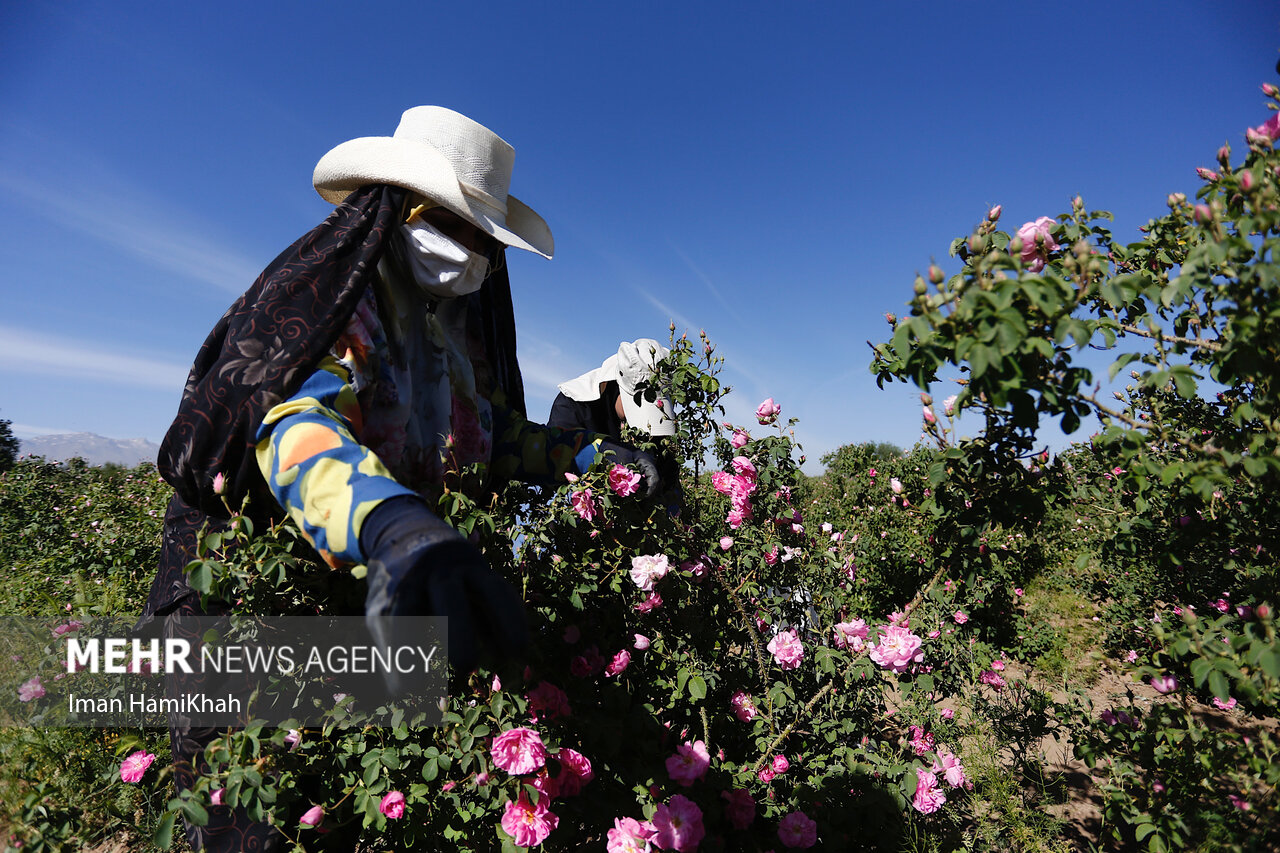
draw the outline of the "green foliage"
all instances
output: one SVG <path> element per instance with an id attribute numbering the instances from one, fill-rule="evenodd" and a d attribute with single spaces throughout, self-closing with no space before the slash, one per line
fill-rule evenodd
<path id="1" fill-rule="evenodd" d="M 1192 839 L 1213 837 L 1216 849 L 1241 849 L 1278 836 L 1275 775 L 1253 756 L 1275 754 L 1276 738 L 1264 725 L 1244 750 L 1237 734 L 1199 727 L 1185 702 L 1192 685 L 1202 701 L 1238 699 L 1247 721 L 1275 713 L 1275 640 L 1271 623 L 1254 615 L 1269 612 L 1280 584 L 1277 490 L 1280 467 L 1280 336 L 1280 158 L 1267 136 L 1251 133 L 1245 161 L 1233 167 L 1229 146 L 1219 152 L 1220 172 L 1204 171 L 1197 204 L 1171 194 L 1168 213 L 1143 227 L 1144 239 L 1126 246 L 1113 241 L 1104 211 L 1087 211 L 1079 197 L 1037 237 L 1030 222 L 1014 236 L 998 230 L 999 209 L 993 209 L 970 237 L 951 245 L 964 268 L 949 279 L 936 275 L 934 293 L 920 278 L 906 319 L 892 318 L 893 339 L 876 347 L 873 367 L 881 383 L 906 379 L 924 389 L 948 375 L 960 385 L 953 407 L 982 420 L 980 437 L 951 446 L 947 429 L 930 414 L 925 421 L 940 446 L 931 510 L 937 518 L 936 539 L 961 544 L 974 521 L 964 510 L 997 510 L 996 498 L 1031 520 L 1045 512 L 1072 515 L 1089 528 L 1080 566 L 1094 565 L 1092 595 L 1107 606 L 1111 649 L 1140 649 L 1151 665 L 1134 671 L 1165 684 L 1171 675 L 1183 684 L 1184 707 L 1162 704 L 1122 739 L 1110 731 L 1081 744 L 1082 754 L 1107 767 L 1106 815 L 1117 839 L 1153 850 L 1182 849 Z M 1042 421 L 1054 418 L 1068 434 L 1095 415 L 1104 429 L 1087 445 L 1053 460 L 1033 455 Z M 1100 353 L 1110 354 L 1109 378 L 1127 370 L 1131 383 L 1100 400 L 1093 367 Z M 1152 775 L 1166 779 L 1152 806 Z M 1223 612 L 1207 631 L 1200 613 Z M 1045 644 L 1033 631 L 1023 638 Z"/>
<path id="2" fill-rule="evenodd" d="M 17 459 L 20 448 L 20 442 L 11 432 L 11 421 L 0 418 L 0 472 L 9 469 Z"/>

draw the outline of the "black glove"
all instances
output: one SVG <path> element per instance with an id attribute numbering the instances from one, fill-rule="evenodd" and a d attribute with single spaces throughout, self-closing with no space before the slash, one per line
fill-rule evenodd
<path id="1" fill-rule="evenodd" d="M 645 493 L 647 497 L 654 497 L 660 490 L 662 481 L 658 469 L 655 458 L 649 453 L 616 443 L 608 439 L 603 439 L 600 443 L 599 448 L 600 452 L 612 451 L 615 463 L 625 465 L 635 465 L 645 482 Z"/>
<path id="2" fill-rule="evenodd" d="M 411 495 L 388 499 L 376 507 L 363 522 L 360 539 L 368 570 L 365 621 L 377 645 L 413 645 L 420 637 L 407 636 L 406 625 L 397 626 L 397 617 L 422 616 L 447 617 L 449 659 L 458 672 L 470 672 L 476 665 L 481 644 L 492 645 L 499 654 L 515 654 L 527 643 L 523 603 L 513 588 L 488 565 L 478 550 L 428 509 L 424 501 Z M 403 693 L 406 685 L 398 682 L 398 673 L 390 673 L 386 684 L 393 694 Z"/>

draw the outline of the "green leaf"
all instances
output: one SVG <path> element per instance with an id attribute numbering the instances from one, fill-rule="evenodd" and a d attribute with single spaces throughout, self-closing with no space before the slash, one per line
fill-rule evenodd
<path id="1" fill-rule="evenodd" d="M 688 680 L 688 690 L 691 697 L 695 700 L 701 700 L 705 698 L 707 693 L 707 685 L 703 678 L 695 675 Z"/>
<path id="2" fill-rule="evenodd" d="M 1224 700 L 1229 697 L 1230 689 L 1226 678 L 1221 671 L 1215 669 L 1209 673 L 1208 679 L 1209 687 L 1216 697 Z"/>
<path id="3" fill-rule="evenodd" d="M 153 843 L 156 847 L 166 850 L 171 847 L 174 826 L 177 813 L 174 811 L 167 811 L 158 823 L 153 838 Z"/>

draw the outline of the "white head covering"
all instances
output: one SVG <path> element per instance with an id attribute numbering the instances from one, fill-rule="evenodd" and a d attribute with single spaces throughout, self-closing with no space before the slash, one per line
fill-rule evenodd
<path id="1" fill-rule="evenodd" d="M 452 110 L 437 106 L 418 106 L 405 111 L 393 137 L 361 137 L 338 145 L 321 158 L 314 170 L 313 184 L 322 197 L 336 205 L 365 184 L 382 183 L 408 188 L 440 204 L 508 246 L 526 250 L 551 258 L 555 246 L 549 227 L 539 215 L 508 192 L 515 154 L 513 147 L 484 126 Z"/>
<path id="2" fill-rule="evenodd" d="M 617 353 L 609 357 L 600 367 L 559 385 L 559 390 L 571 399 L 582 403 L 601 398 L 601 384 L 611 381 L 618 382 L 625 417 L 629 426 L 646 431 L 655 436 L 669 436 L 675 434 L 675 423 L 669 414 L 672 410 L 670 401 L 659 398 L 661 407 L 640 397 L 640 403 L 635 403 L 635 390 L 639 383 L 654 376 L 656 364 L 669 354 L 670 350 L 653 339 L 643 338 L 635 341 L 621 343 Z"/>

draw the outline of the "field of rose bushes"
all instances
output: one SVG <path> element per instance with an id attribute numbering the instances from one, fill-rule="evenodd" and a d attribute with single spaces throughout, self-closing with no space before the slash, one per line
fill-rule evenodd
<path id="1" fill-rule="evenodd" d="M 552 490 L 514 486 L 482 503 L 448 492 L 438 507 L 524 595 L 533 639 L 526 658 L 454 675 L 442 726 L 336 726 L 362 712 L 342 701 L 326 726 L 230 730 L 208 748 L 209 774 L 181 798 L 175 795 L 162 731 L 0 729 L 8 847 L 30 851 L 87 848 L 125 839 L 127 849 L 182 848 L 181 820 L 202 823 L 213 809 L 239 808 L 275 824 L 297 850 L 357 837 L 361 850 L 1061 850 L 1272 850 L 1280 848 L 1277 604 L 1280 502 L 1280 155 L 1280 113 L 1221 149 L 1195 200 L 1175 193 L 1133 244 L 1114 242 L 1105 214 L 1074 198 L 1068 212 L 1003 231 L 999 206 L 952 244 L 953 272 L 932 264 L 917 280 L 903 316 L 891 316 L 871 367 L 882 383 L 911 382 L 920 388 L 922 439 L 908 448 L 850 444 L 824 457 L 822 476 L 804 477 L 784 391 L 760 403 L 750 424 L 725 422 L 719 357 L 707 337 L 676 336 L 653 389 L 674 402 L 680 430 L 668 448 L 683 465 L 681 508 L 640 498 L 634 473 L 609 462 Z M 7 567 L 0 607 L 54 633 L 128 623 L 141 605 L 155 556 L 165 489 L 153 470 L 102 470 L 32 461 L 0 474 L 0 562 Z M 360 593 L 360 579 L 316 569 L 292 529 L 229 506 L 230 524 L 207 539 L 190 575 L 197 589 L 235 601 L 238 624 L 336 606 Z M 74 678 L 51 663 L 9 658 L 2 686 L 35 711 Z M 1080 441 L 1051 454 L 1038 433 L 1051 420 Z"/>

